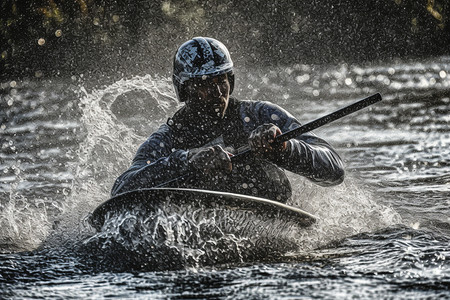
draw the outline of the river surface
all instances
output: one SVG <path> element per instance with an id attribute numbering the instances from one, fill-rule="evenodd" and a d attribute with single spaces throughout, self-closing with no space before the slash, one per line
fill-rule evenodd
<path id="1" fill-rule="evenodd" d="M 450 56 L 422 60 L 402 60 L 373 64 L 320 66 L 298 65 L 274 68 L 237 71 L 235 96 L 241 99 L 269 100 L 284 107 L 304 123 L 377 92 L 382 94 L 384 101 L 314 131 L 334 146 L 345 160 L 347 176 L 343 184 L 330 188 L 319 187 L 293 174 L 289 174 L 295 193 L 289 204 L 299 207 L 319 217 L 319 221 L 306 230 L 284 222 L 266 220 L 263 228 L 248 226 L 240 233 L 221 228 L 226 211 L 199 221 L 190 212 L 181 214 L 160 212 L 152 216 L 149 232 L 133 236 L 136 220 L 122 215 L 98 233 L 87 222 L 90 213 L 107 198 L 114 179 L 128 167 L 138 146 L 179 107 L 168 79 L 150 75 L 125 78 L 106 85 L 97 80 L 74 76 L 70 78 L 2 82 L 0 97 L 0 298 L 12 299 L 89 298 L 193 299 L 216 298 L 281 299 L 305 298 L 332 299 L 366 298 L 375 299 L 450 299 Z"/>

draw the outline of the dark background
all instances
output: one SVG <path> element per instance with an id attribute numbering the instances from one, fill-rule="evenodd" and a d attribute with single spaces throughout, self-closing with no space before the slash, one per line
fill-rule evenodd
<path id="1" fill-rule="evenodd" d="M 342 0 L 277 1 L 185 0 L 154 0 L 150 1 L 122 0 L 37 0 L 29 1 L 2 0 L 0 10 L 0 79 L 21 78 L 25 77 L 42 78 L 78 74 L 120 77 L 147 73 L 166 75 L 170 73 L 173 54 L 181 43 L 195 36 L 209 36 L 221 40 L 229 49 L 235 62 L 244 68 L 262 65 L 291 65 L 296 63 L 329 64 L 341 62 L 360 62 L 449 55 L 450 35 L 448 20 L 449 0 L 380 0 L 362 1 Z M 45 40 L 45 44 L 39 45 L 39 38 Z"/>

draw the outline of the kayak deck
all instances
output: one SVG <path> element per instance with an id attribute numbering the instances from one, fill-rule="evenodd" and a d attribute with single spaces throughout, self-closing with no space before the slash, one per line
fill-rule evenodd
<path id="1" fill-rule="evenodd" d="M 248 211 L 265 217 L 281 219 L 292 222 L 302 227 L 306 227 L 311 225 L 316 222 L 317 218 L 311 214 L 300 209 L 275 201 L 263 198 L 232 193 L 207 190 L 182 188 L 145 188 L 120 194 L 104 202 L 96 208 L 90 217 L 89 222 L 96 230 L 100 231 L 104 223 L 108 213 L 123 210 L 131 210 L 138 206 L 147 210 L 153 211 L 165 205 L 182 206 L 192 206 L 207 209 L 223 209 Z"/>

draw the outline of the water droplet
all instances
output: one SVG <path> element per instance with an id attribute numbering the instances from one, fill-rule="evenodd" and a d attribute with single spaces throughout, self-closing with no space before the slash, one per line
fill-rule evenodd
<path id="1" fill-rule="evenodd" d="M 275 121 L 280 119 L 278 115 L 274 114 L 272 114 L 271 117 L 271 119 Z"/>
<path id="2" fill-rule="evenodd" d="M 411 224 L 411 227 L 416 230 L 419 229 L 420 225 L 420 224 L 421 223 L 417 222 L 413 224 Z"/>
<path id="3" fill-rule="evenodd" d="M 443 79 L 447 77 L 447 72 L 443 70 L 442 69 L 439 73 L 439 76 Z"/>
<path id="4" fill-rule="evenodd" d="M 55 31 L 55 36 L 57 37 L 61 37 L 62 35 L 62 30 L 59 29 Z"/>
<path id="5" fill-rule="evenodd" d="M 43 46 L 45 43 L 45 39 L 44 38 L 40 38 L 39 40 L 38 38 L 38 45 Z"/>
<path id="6" fill-rule="evenodd" d="M 301 84 L 309 80 L 310 78 L 311 77 L 307 74 L 303 74 L 305 75 L 297 76 L 296 79 L 297 83 Z"/>
<path id="7" fill-rule="evenodd" d="M 244 121 L 248 123 L 249 121 L 250 123 L 250 119 L 247 115 L 244 119 Z"/>

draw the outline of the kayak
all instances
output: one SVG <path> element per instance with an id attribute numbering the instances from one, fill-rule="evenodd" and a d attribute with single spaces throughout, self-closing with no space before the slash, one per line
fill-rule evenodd
<path id="1" fill-rule="evenodd" d="M 153 211 L 166 207 L 192 207 L 204 209 L 224 209 L 234 211 L 246 211 L 267 218 L 274 218 L 293 223 L 301 227 L 307 227 L 315 223 L 317 219 L 314 215 L 295 207 L 291 206 L 275 201 L 263 198 L 233 193 L 207 190 L 182 188 L 146 188 L 132 191 L 117 195 L 104 202 L 97 207 L 90 216 L 88 220 L 91 226 L 99 232 L 110 214 L 119 211 L 132 211 L 139 207 L 140 210 Z"/>

